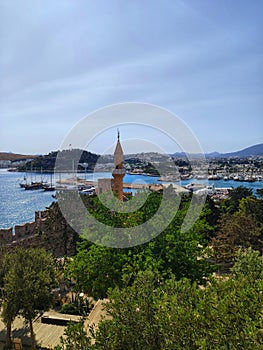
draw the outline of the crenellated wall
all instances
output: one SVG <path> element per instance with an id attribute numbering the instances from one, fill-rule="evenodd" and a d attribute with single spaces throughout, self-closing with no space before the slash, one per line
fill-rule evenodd
<path id="1" fill-rule="evenodd" d="M 30 247 L 41 247 L 51 252 L 56 257 L 67 255 L 74 255 L 76 251 L 77 234 L 68 226 L 61 214 L 57 205 L 57 204 L 44 211 L 35 211 L 35 221 L 19 225 L 15 225 L 14 228 L 0 229 L 0 246 L 8 251 L 18 246 L 27 248 Z"/>
<path id="2" fill-rule="evenodd" d="M 15 240 L 23 238 L 26 236 L 34 235 L 37 224 L 34 220 L 33 222 L 26 223 L 21 225 L 16 225 L 14 228 L 14 235 L 13 240 Z"/>
<path id="3" fill-rule="evenodd" d="M 0 242 L 5 242 L 3 243 L 10 242 L 11 242 L 13 238 L 13 230 L 11 226 L 10 228 L 4 229 L 0 229 Z"/>
<path id="4" fill-rule="evenodd" d="M 5 229 L 0 229 L 0 242 L 6 243 L 10 243 L 10 242 L 19 240 L 29 236 L 35 235 L 37 233 L 35 229 L 39 229 L 43 227 L 43 224 L 46 220 L 48 216 L 48 210 L 44 210 L 46 211 L 36 211 L 35 214 L 35 221 L 30 222 L 22 224 L 23 225 L 15 225 L 13 229 L 12 227 Z"/>

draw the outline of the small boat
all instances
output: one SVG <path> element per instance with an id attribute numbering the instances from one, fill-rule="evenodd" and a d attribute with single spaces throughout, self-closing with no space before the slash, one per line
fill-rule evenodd
<path id="1" fill-rule="evenodd" d="M 208 178 L 208 180 L 220 180 L 221 178 L 222 177 L 218 174 L 212 174 L 214 175 L 209 175 Z"/>
<path id="2" fill-rule="evenodd" d="M 95 187 L 93 187 L 93 188 L 81 190 L 79 193 L 81 194 L 90 196 L 94 194 L 95 192 Z"/>
<path id="3" fill-rule="evenodd" d="M 242 175 L 238 175 L 234 176 L 234 181 L 239 181 L 243 182 L 244 180 L 244 176 Z"/>
<path id="4" fill-rule="evenodd" d="M 55 191 L 56 189 L 54 186 L 50 185 L 43 185 L 43 187 L 42 187 L 44 191 Z"/>
<path id="5" fill-rule="evenodd" d="M 245 176 L 244 181 L 247 182 L 254 182 L 257 180 L 251 176 Z"/>

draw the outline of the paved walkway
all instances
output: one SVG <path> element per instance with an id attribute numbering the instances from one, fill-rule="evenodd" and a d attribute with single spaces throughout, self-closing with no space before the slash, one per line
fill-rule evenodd
<path id="1" fill-rule="evenodd" d="M 60 326 L 45 324 L 41 323 L 41 319 L 39 318 L 34 321 L 33 326 L 36 337 L 36 341 L 39 346 L 41 346 L 53 349 L 60 342 L 60 338 L 63 334 L 66 326 Z M 23 345 L 31 346 L 30 332 L 29 327 L 26 327 L 24 321 L 21 317 L 17 317 L 12 325 L 12 338 L 21 338 Z M 0 342 L 5 342 L 6 336 L 6 329 L 4 323 L 0 319 Z"/>
<path id="2" fill-rule="evenodd" d="M 34 320 L 33 325 L 34 331 L 36 338 L 37 345 L 46 348 L 52 349 L 60 343 L 60 337 L 64 335 L 65 326 L 61 326 L 50 324 L 41 323 L 41 317 L 39 317 Z M 12 338 L 21 338 L 23 345 L 30 347 L 31 343 L 29 327 L 26 327 L 23 318 L 17 316 L 12 325 Z M 93 325 L 96 329 L 101 318 L 106 316 L 106 312 L 104 308 L 104 304 L 109 300 L 104 299 L 102 300 L 98 300 L 87 318 L 84 323 L 86 329 L 88 330 L 89 326 Z M 66 315 L 58 314 L 53 311 L 49 312 L 45 314 L 47 318 L 51 318 L 68 319 L 69 317 L 76 321 L 81 318 L 78 316 Z M 3 346 L 6 338 L 6 328 L 0 317 L 0 350 L 3 350 Z"/>
<path id="3" fill-rule="evenodd" d="M 106 316 L 105 304 L 108 302 L 108 299 L 99 299 L 94 306 L 86 320 L 85 319 L 84 326 L 87 332 L 88 331 L 90 326 L 92 326 L 96 329 L 100 320 L 103 318 L 109 319 L 109 316 Z M 92 339 L 92 344 L 94 344 L 94 339 Z"/>

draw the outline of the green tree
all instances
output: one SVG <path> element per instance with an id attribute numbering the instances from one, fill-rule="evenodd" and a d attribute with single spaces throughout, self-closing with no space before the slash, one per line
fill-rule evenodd
<path id="1" fill-rule="evenodd" d="M 32 349 L 36 348 L 33 326 L 33 320 L 36 316 L 39 310 L 47 310 L 52 305 L 53 297 L 51 292 L 55 279 L 55 269 L 53 259 L 50 254 L 43 249 L 35 249 L 31 248 L 27 249 L 18 248 L 5 256 L 4 296 L 3 315 L 8 327 L 11 329 L 11 323 L 16 315 L 19 314 L 23 316 L 29 325 L 30 329 L 32 345 Z"/>
<path id="2" fill-rule="evenodd" d="M 263 200 L 252 197 L 247 197 L 239 200 L 238 207 L 233 215 L 229 213 L 222 215 L 219 224 L 219 233 L 212 239 L 212 243 L 216 260 L 220 263 L 231 265 L 234 261 L 235 255 L 240 247 L 245 248 L 251 247 L 253 249 L 262 252 L 263 250 Z"/>
<path id="3" fill-rule="evenodd" d="M 76 323 L 70 323 L 63 334 L 67 337 L 61 337 L 60 340 L 60 345 L 56 346 L 54 350 L 87 350 L 92 348 L 91 345 L 91 339 L 87 334 L 87 333 L 84 328 L 84 325 L 83 320 L 82 322 Z"/>
<path id="4" fill-rule="evenodd" d="M 263 257 L 259 256 L 259 252 L 258 251 L 254 251 L 250 246 L 247 250 L 243 251 L 244 250 L 239 250 L 237 253 L 236 257 L 236 261 L 231 271 L 235 276 L 248 278 L 253 280 L 257 280 L 263 277 Z"/>
<path id="5" fill-rule="evenodd" d="M 108 350 L 116 350 L 125 349 L 129 350 L 138 349 L 144 350 L 149 349 L 156 350 L 160 349 L 161 340 L 160 333 L 158 329 L 158 325 L 155 319 L 155 309 L 154 305 L 157 298 L 158 298 L 157 287 L 160 282 L 159 276 L 150 271 L 146 271 L 143 273 L 139 273 L 132 286 L 127 287 L 121 290 L 117 288 L 111 291 L 110 295 L 111 299 L 110 303 L 106 304 L 107 311 L 111 319 L 100 323 L 99 329 L 95 335 L 96 340 L 95 345 L 95 349 Z"/>
<path id="6" fill-rule="evenodd" d="M 262 279 L 251 280 L 244 275 L 240 276 L 234 275 L 225 280 L 211 279 L 209 284 L 206 288 L 202 288 L 197 284 L 185 279 L 178 281 L 174 278 L 169 279 L 164 281 L 151 272 L 147 271 L 143 273 L 139 273 L 133 284 L 121 290 L 116 289 L 110 293 L 110 301 L 106 306 L 110 319 L 101 322 L 95 336 L 95 349 L 101 350 L 138 349 L 179 350 L 183 349 L 190 350 L 239 349 L 260 350 L 262 346 L 262 334 L 260 330 L 262 326 Z M 253 262 L 258 265 L 258 260 Z"/>
<path id="7" fill-rule="evenodd" d="M 181 233 L 181 226 L 188 209 L 190 201 L 189 197 L 183 196 L 180 207 L 175 217 L 165 230 L 158 236 L 144 244 L 129 248 L 118 249 L 108 248 L 89 243 L 83 243 L 78 246 L 78 253 L 69 264 L 66 270 L 66 274 L 68 278 L 73 278 L 76 282 L 77 291 L 83 291 L 97 298 L 101 298 L 106 297 L 108 288 L 122 287 L 122 277 L 133 279 L 138 272 L 150 269 L 168 277 L 170 272 L 175 275 L 178 279 L 185 277 L 191 279 L 191 281 L 204 281 L 214 270 L 214 266 L 208 262 L 209 254 L 207 247 L 208 239 L 213 233 L 213 228 L 212 223 L 217 219 L 212 216 L 212 203 L 207 203 L 199 219 L 191 229 L 185 233 Z M 138 225 L 153 217 L 158 208 L 162 195 L 157 193 L 152 193 L 148 198 L 144 206 L 140 208 L 135 212 L 129 213 L 112 213 L 98 201 L 96 196 L 84 200 L 89 210 L 96 214 L 96 218 L 105 223 L 111 222 L 111 224 L 120 227 L 127 225 L 129 227 Z M 165 220 L 165 216 L 159 220 L 153 220 L 152 225 L 159 226 L 161 219 Z M 90 226 L 87 230 L 92 231 Z M 166 210 L 171 210 L 169 206 Z M 169 203 L 172 207 L 173 202 Z"/>
<path id="8" fill-rule="evenodd" d="M 245 186 L 240 186 L 230 191 L 229 196 L 229 197 L 225 202 L 226 207 L 226 211 L 231 214 L 232 214 L 238 210 L 240 200 L 243 198 L 251 197 L 253 193 L 252 190 L 252 189 L 244 187 Z"/>
<path id="9" fill-rule="evenodd" d="M 11 340 L 11 331 L 12 323 L 18 314 L 20 309 L 21 301 L 19 293 L 22 287 L 20 279 L 17 277 L 15 269 L 13 267 L 17 265 L 17 262 L 15 254 L 9 254 L 4 256 L 3 261 L 2 269 L 3 279 L 3 297 L 2 314 L 1 316 L 6 326 L 6 347 L 7 349 L 11 348 L 12 341 Z M 9 282 L 12 280 L 12 283 Z"/>
<path id="10" fill-rule="evenodd" d="M 107 314 L 109 318 L 100 322 L 97 330 L 91 332 L 95 339 L 95 344 L 90 348 L 98 350 L 146 350 L 150 349 L 167 350 L 204 350 L 227 349 L 234 350 L 238 349 L 261 350 L 263 343 L 262 327 L 263 279 L 262 260 L 257 253 L 250 250 L 238 253 L 237 259 L 232 272 L 227 278 L 211 278 L 205 289 L 195 282 L 191 283 L 189 279 L 182 279 L 178 282 L 173 276 L 165 281 L 157 272 L 149 271 L 139 272 L 131 286 L 130 283 L 123 288 L 116 288 L 110 291 L 109 296 L 110 300 L 106 305 Z M 85 329 L 80 326 L 75 339 L 73 333 L 68 333 L 70 346 L 62 350 L 74 350 L 79 348 L 75 345 L 87 342 L 87 350 L 90 340 Z"/>
<path id="11" fill-rule="evenodd" d="M 111 249 L 93 244 L 88 248 L 80 248 L 72 263 L 71 261 L 66 268 L 66 278 L 73 278 L 76 282 L 76 287 L 77 291 L 81 291 L 93 296 L 95 298 L 103 298 L 107 296 L 107 291 L 109 287 L 114 287 L 121 284 L 121 280 L 122 258 L 117 249 Z"/>

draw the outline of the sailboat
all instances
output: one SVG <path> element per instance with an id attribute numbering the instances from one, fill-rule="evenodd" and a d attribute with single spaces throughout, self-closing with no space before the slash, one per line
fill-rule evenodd
<path id="1" fill-rule="evenodd" d="M 20 184 L 20 187 L 25 189 L 26 190 L 36 190 L 41 189 L 43 188 L 43 184 L 42 177 L 40 182 L 38 181 L 36 181 L 36 174 L 35 177 L 35 182 L 33 182 L 32 174 L 33 170 L 32 169 L 32 164 L 31 166 L 31 183 L 28 183 L 27 178 L 27 174 L 24 175 L 24 179 L 23 180 Z M 41 173 L 42 175 L 42 171 L 41 169 Z"/>
<path id="2" fill-rule="evenodd" d="M 23 178 L 23 181 L 19 184 L 21 188 L 25 188 L 25 187 L 27 184 L 27 180 L 26 173 Z"/>
<path id="3" fill-rule="evenodd" d="M 52 185 L 52 173 L 49 175 L 51 176 L 50 180 L 50 184 L 44 185 L 42 187 L 44 191 L 55 191 L 55 186 Z"/>

